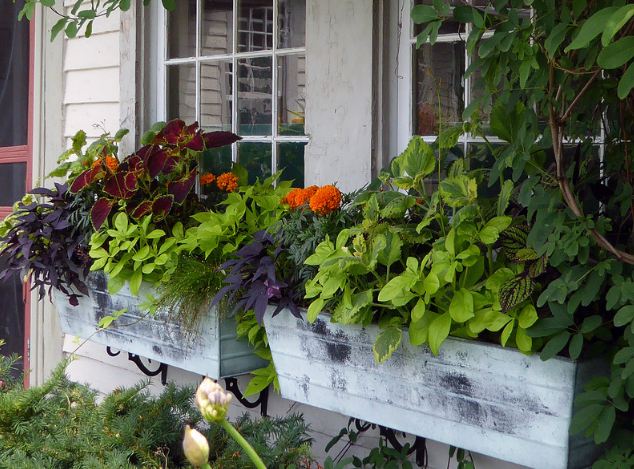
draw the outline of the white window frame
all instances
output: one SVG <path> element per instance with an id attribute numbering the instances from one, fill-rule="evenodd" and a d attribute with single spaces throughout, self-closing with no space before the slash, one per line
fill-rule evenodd
<path id="1" fill-rule="evenodd" d="M 252 52 L 238 52 L 239 15 L 238 14 L 239 0 L 233 0 L 233 13 L 232 17 L 233 25 L 233 52 L 226 54 L 211 55 L 201 56 L 201 14 L 203 0 L 197 0 L 196 37 L 196 56 L 184 58 L 168 58 L 168 12 L 163 8 L 158 8 L 158 18 L 157 39 L 159 56 L 157 61 L 157 106 L 158 120 L 167 120 L 167 69 L 169 65 L 188 64 L 194 63 L 196 68 L 196 121 L 201 122 L 201 100 L 200 73 L 201 63 L 211 60 L 231 60 L 232 65 L 233 95 L 229 98 L 233 101 L 231 115 L 231 131 L 241 136 L 242 140 L 238 143 L 232 144 L 232 162 L 238 162 L 238 144 L 243 143 L 271 143 L 271 170 L 273 174 L 278 170 L 278 143 L 309 143 L 309 135 L 296 136 L 279 135 L 278 122 L 278 66 L 280 58 L 286 56 L 303 56 L 306 61 L 306 47 L 284 48 L 278 48 L 279 35 L 277 34 L 278 28 L 279 6 L 278 0 L 273 0 L 273 43 L 271 49 Z M 239 134 L 237 97 L 238 93 L 238 61 L 243 58 L 272 57 L 272 113 L 271 134 L 263 136 L 244 136 Z"/>

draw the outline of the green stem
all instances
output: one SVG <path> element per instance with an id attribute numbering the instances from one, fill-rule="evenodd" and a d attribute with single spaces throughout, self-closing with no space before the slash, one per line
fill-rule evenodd
<path id="1" fill-rule="evenodd" d="M 245 452 L 250 458 L 258 469 L 266 469 L 266 467 L 258 455 L 250 444 L 246 440 L 226 419 L 221 419 L 218 423 L 238 442 Z"/>

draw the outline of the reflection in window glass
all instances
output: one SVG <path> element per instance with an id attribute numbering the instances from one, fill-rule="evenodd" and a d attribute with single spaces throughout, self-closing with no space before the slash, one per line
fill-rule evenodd
<path id="1" fill-rule="evenodd" d="M 201 111 L 200 121 L 201 125 L 205 130 L 222 131 L 231 131 L 232 101 L 229 99 L 232 94 L 232 63 L 229 59 L 222 61 L 218 61 L 201 63 L 201 90 L 200 94 L 201 104 Z"/>
<path id="2" fill-rule="evenodd" d="M 0 206 L 12 206 L 17 200 L 21 200 L 26 191 L 26 163 L 0 163 Z"/>
<path id="3" fill-rule="evenodd" d="M 272 127 L 272 57 L 267 57 L 242 59 L 238 61 L 238 134 L 243 135 L 271 135 Z"/>
<path id="4" fill-rule="evenodd" d="M 21 4 L 3 0 L 0 4 L 0 44 L 2 48 L 0 52 L 0 110 L 0 147 L 26 145 L 28 133 L 28 102 L 29 80 L 29 21 L 17 21 L 18 12 L 21 8 Z"/>
<path id="5" fill-rule="evenodd" d="M 465 52 L 464 43 L 437 43 L 433 46 L 426 44 L 422 45 L 419 50 L 414 49 L 414 113 L 415 133 L 419 135 L 437 135 L 441 124 L 446 127 L 461 121 L 462 113 L 464 109 L 464 90 L 462 76 Z"/>
<path id="6" fill-rule="evenodd" d="M 168 66 L 167 81 L 168 98 L 167 109 L 167 119 L 170 120 L 177 118 L 181 119 L 188 123 L 193 123 L 196 119 L 196 71 L 195 64 L 181 64 Z"/>
<path id="7" fill-rule="evenodd" d="M 238 162 L 247 169 L 249 176 L 249 184 L 254 184 L 257 178 L 261 181 L 272 175 L 271 169 L 272 149 L 270 143 L 258 142 L 238 142 Z"/>
<path id="8" fill-rule="evenodd" d="M 175 58 L 194 57 L 196 54 L 196 6 L 197 0 L 180 0 L 175 2 L 176 8 L 169 13 L 167 18 L 168 24 L 168 58 Z"/>
<path id="9" fill-rule="evenodd" d="M 202 2 L 202 23 L 201 52 L 202 56 L 231 54 L 233 50 L 233 0 L 207 0 Z"/>
<path id="10" fill-rule="evenodd" d="M 279 34 L 279 39 L 278 48 L 293 48 L 305 46 L 305 29 L 306 7 L 306 0 L 279 0 L 278 20 Z"/>
<path id="11" fill-rule="evenodd" d="M 272 49 L 274 33 L 273 26 L 273 0 L 260 0 L 256 2 L 245 0 L 239 0 L 238 37 L 238 52 L 251 52 Z"/>
<path id="12" fill-rule="evenodd" d="M 304 188 L 304 154 L 306 143 L 304 142 L 286 142 L 278 144 L 278 170 L 282 169 L 284 170 L 281 176 L 281 180 L 289 181 L 293 181 L 293 187 Z"/>
<path id="13" fill-rule="evenodd" d="M 278 131 L 280 135 L 305 135 L 304 129 L 305 117 L 304 113 L 305 105 L 305 100 L 304 95 L 306 75 L 305 70 L 305 56 L 292 55 L 290 56 L 281 56 L 278 60 Z"/>

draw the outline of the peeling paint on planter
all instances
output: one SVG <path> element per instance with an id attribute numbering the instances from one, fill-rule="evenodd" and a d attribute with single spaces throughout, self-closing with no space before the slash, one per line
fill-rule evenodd
<path id="1" fill-rule="evenodd" d="M 197 334 L 188 334 L 177 325 L 169 321 L 166 313 L 158 312 L 153 316 L 149 315 L 141 319 L 143 314 L 138 305 L 153 290 L 149 284 L 142 284 L 138 297 L 131 293 L 127 284 L 114 297 L 108 293 L 106 276 L 101 272 L 94 272 L 89 275 L 87 282 L 91 297 L 80 297 L 78 306 L 74 307 L 69 304 L 67 296 L 59 291 L 55 292 L 56 304 L 59 313 L 63 332 L 131 353 L 216 379 L 244 374 L 266 365 L 268 363 L 253 354 L 253 349 L 246 340 L 237 340 L 236 324 L 233 318 L 220 319 L 214 310 L 204 318 Z M 129 309 L 109 327 L 96 333 L 97 325 L 102 318 L 125 308 Z"/>
<path id="2" fill-rule="evenodd" d="M 569 436 L 568 430 L 573 411 L 573 400 L 589 377 L 606 372 L 602 359 L 581 363 L 559 357 L 543 362 L 538 355 L 527 356 L 514 349 L 473 341 L 450 338 L 441 346 L 438 358 L 426 347 L 412 346 L 405 331 L 401 347 L 382 365 L 376 364 L 371 347 L 379 331 L 377 326 L 344 325 L 331 323 L 328 315 L 320 315 L 313 324 L 295 317 L 286 309 L 273 318 L 270 307 L 265 317 L 265 325 L 283 397 L 501 459 L 537 469 L 577 469 L 589 467 L 601 450 L 590 441 L 579 436 Z"/>

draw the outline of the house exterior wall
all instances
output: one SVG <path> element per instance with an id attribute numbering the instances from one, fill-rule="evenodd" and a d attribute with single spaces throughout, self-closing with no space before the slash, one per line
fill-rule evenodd
<path id="1" fill-rule="evenodd" d="M 305 163 L 306 185 L 337 182 L 342 191 L 356 189 L 371 180 L 373 155 L 373 0 L 307 0 L 307 22 L 305 91 L 306 95 L 306 127 L 310 140 L 306 150 Z M 48 86 L 56 87 L 47 119 L 56 119 L 58 139 L 68 145 L 72 136 L 80 129 L 86 130 L 89 138 L 96 138 L 104 131 L 116 132 L 121 123 L 135 129 L 137 106 L 135 81 L 138 77 L 140 50 L 135 50 L 137 26 L 134 6 L 130 12 L 97 21 L 91 38 L 57 39 L 63 50 L 44 60 L 54 68 L 54 61 L 62 61 L 57 78 L 51 76 Z M 38 302 L 37 325 L 34 330 L 41 346 L 36 384 L 42 380 L 61 354 L 75 353 L 77 358 L 68 368 L 70 378 L 82 382 L 88 382 L 104 394 L 118 387 L 132 385 L 145 377 L 123 352 L 113 357 L 104 347 L 81 338 L 65 337 L 62 343 L 53 308 L 48 302 Z M 323 462 L 325 444 L 348 423 L 348 417 L 282 399 L 272 391 L 269 400 L 269 415 L 301 412 L 310 423 L 315 441 L 313 448 L 315 456 Z M 428 441 L 429 469 L 447 468 L 448 446 Z M 378 446 L 378 431 L 368 431 L 346 455 L 366 456 L 370 448 Z M 49 144 L 37 174 L 44 174 L 51 170 L 63 146 Z M 196 385 L 201 376 L 169 367 L 168 379 Z M 475 455 L 478 469 L 520 469 L 513 465 Z M 246 411 L 257 413 L 236 403 L 231 411 L 234 416 Z M 131 140 L 122 145 L 122 155 L 133 150 L 135 141 Z M 158 393 L 162 386 L 158 378 L 152 378 L 152 389 Z M 335 456 L 346 442 L 342 441 L 328 453 Z M 240 389 L 245 389 L 248 377 L 240 377 Z M 147 363 L 148 368 L 154 369 L 157 364 Z"/>

